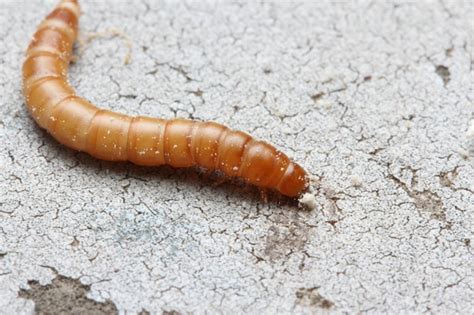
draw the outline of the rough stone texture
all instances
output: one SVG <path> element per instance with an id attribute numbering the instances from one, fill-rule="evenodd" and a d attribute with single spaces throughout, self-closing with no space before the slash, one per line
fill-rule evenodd
<path id="1" fill-rule="evenodd" d="M 438 1 L 240 2 L 84 1 L 81 32 L 101 32 L 115 27 L 133 39 L 132 63 L 123 65 L 126 47 L 120 38 L 98 38 L 88 45 L 70 72 L 71 82 L 81 94 L 101 106 L 132 114 L 216 120 L 274 143 L 306 167 L 317 178 L 317 210 L 308 213 L 274 199 L 265 204 L 253 188 L 230 184 L 215 186 L 206 174 L 167 168 L 148 169 L 126 164 L 105 163 L 62 147 L 35 124 L 26 111 L 21 93 L 20 73 L 22 54 L 37 24 L 51 9 L 55 1 L 1 0 L 0 11 L 0 313 L 27 314 L 44 307 L 46 291 L 54 287 L 58 297 L 68 294 L 84 300 L 84 304 L 110 307 L 122 313 L 302 313 L 472 313 L 474 296 L 473 254 L 474 190 L 474 142 L 466 132 L 474 118 L 472 54 L 473 6 L 471 1 Z M 64 300 L 72 308 L 77 301 L 70 297 Z"/>

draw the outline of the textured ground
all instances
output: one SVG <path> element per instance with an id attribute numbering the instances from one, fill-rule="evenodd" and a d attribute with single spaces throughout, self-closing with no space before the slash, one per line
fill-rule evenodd
<path id="1" fill-rule="evenodd" d="M 474 15 L 472 1 L 331 2 L 223 2 L 83 1 L 82 34 L 118 29 L 134 41 L 130 64 L 124 66 L 127 44 L 119 37 L 101 37 L 90 42 L 71 70 L 71 83 L 87 98 L 104 107 L 133 114 L 215 120 L 272 142 L 306 167 L 317 178 L 317 209 L 308 213 L 275 198 L 265 204 L 255 189 L 227 183 L 216 187 L 214 179 L 204 174 L 167 168 L 149 169 L 126 164 L 105 163 L 62 147 L 36 125 L 27 112 L 21 95 L 21 57 L 37 24 L 54 5 L 53 1 L 1 0 L 0 13 L 0 314 L 71 311 L 94 313 L 169 313 L 346 313 L 472 313 L 474 296 L 473 229 L 474 213 L 474 128 L 472 36 Z"/>

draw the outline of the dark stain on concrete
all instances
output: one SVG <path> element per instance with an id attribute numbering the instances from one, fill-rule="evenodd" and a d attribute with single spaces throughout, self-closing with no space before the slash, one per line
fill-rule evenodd
<path id="1" fill-rule="evenodd" d="M 430 214 L 431 218 L 441 221 L 446 221 L 446 215 L 443 207 L 443 203 L 441 199 L 437 194 L 427 190 L 421 191 L 411 191 L 409 194 L 413 199 L 415 203 L 415 207 L 428 211 Z"/>
<path id="2" fill-rule="evenodd" d="M 440 184 L 445 187 L 452 188 L 453 184 L 454 186 L 454 181 L 458 175 L 458 167 L 455 167 L 453 170 L 445 172 L 442 172 L 438 175 Z"/>
<path id="3" fill-rule="evenodd" d="M 420 209 L 429 213 L 431 218 L 441 221 L 446 221 L 446 216 L 445 212 L 444 205 L 440 197 L 435 193 L 426 189 L 421 191 L 415 189 L 417 182 L 416 175 L 416 171 L 412 170 L 413 176 L 411 183 L 409 185 L 397 177 L 392 174 L 389 174 L 388 177 L 390 179 L 396 184 L 404 190 L 413 201 L 416 208 Z"/>
<path id="4" fill-rule="evenodd" d="M 37 280 L 28 280 L 29 289 L 21 289 L 18 293 L 19 297 L 32 300 L 35 305 L 35 313 L 39 315 L 44 314 L 90 314 L 94 315 L 111 314 L 118 314 L 117 308 L 113 302 L 109 300 L 102 302 L 98 302 L 88 298 L 87 294 L 90 290 L 90 286 L 82 284 L 79 280 L 67 277 L 58 274 L 51 284 L 41 285 Z"/>
<path id="5" fill-rule="evenodd" d="M 436 74 L 441 77 L 445 86 L 449 83 L 450 79 L 450 72 L 448 67 L 442 65 L 438 65 L 435 70 Z"/>
<path id="6" fill-rule="evenodd" d="M 303 306 L 315 308 L 327 309 L 331 309 L 334 305 L 334 303 L 320 295 L 317 290 L 320 287 L 313 287 L 311 288 L 301 288 L 296 291 L 296 304 Z"/>
<path id="7" fill-rule="evenodd" d="M 326 94 L 322 92 L 321 92 L 311 95 L 311 99 L 312 99 L 314 103 L 316 103 Z"/>

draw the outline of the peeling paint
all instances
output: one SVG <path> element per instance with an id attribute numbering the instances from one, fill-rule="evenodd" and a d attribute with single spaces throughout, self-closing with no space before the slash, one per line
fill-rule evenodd
<path id="1" fill-rule="evenodd" d="M 109 300 L 102 302 L 98 302 L 88 298 L 87 294 L 90 290 L 90 286 L 82 284 L 79 280 L 66 277 L 58 274 L 53 280 L 51 284 L 41 285 L 37 280 L 28 280 L 29 289 L 21 289 L 18 293 L 19 297 L 31 300 L 35 303 L 35 312 L 38 314 L 98 314 L 118 314 L 117 306 Z"/>

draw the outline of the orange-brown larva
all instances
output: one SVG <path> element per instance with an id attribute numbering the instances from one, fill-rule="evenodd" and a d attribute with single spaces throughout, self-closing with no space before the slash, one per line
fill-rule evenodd
<path id="1" fill-rule="evenodd" d="M 294 197 L 299 196 L 308 186 L 307 174 L 301 166 L 289 160 L 287 156 L 265 142 L 256 140 L 245 133 L 233 130 L 214 122 L 205 122 L 181 119 L 168 120 L 148 117 L 134 117 L 98 108 L 86 100 L 76 95 L 74 89 L 67 83 L 67 72 L 72 53 L 72 47 L 78 32 L 79 6 L 76 0 L 62 0 L 39 26 L 28 48 L 23 68 L 23 91 L 29 111 L 40 126 L 44 128 L 63 144 L 73 149 L 86 152 L 100 159 L 115 161 L 129 161 L 141 165 L 155 166 L 166 164 L 176 167 L 185 167 L 200 166 L 212 170 L 218 170 L 228 176 L 239 177 L 259 187 L 274 189 L 287 196 Z"/>

